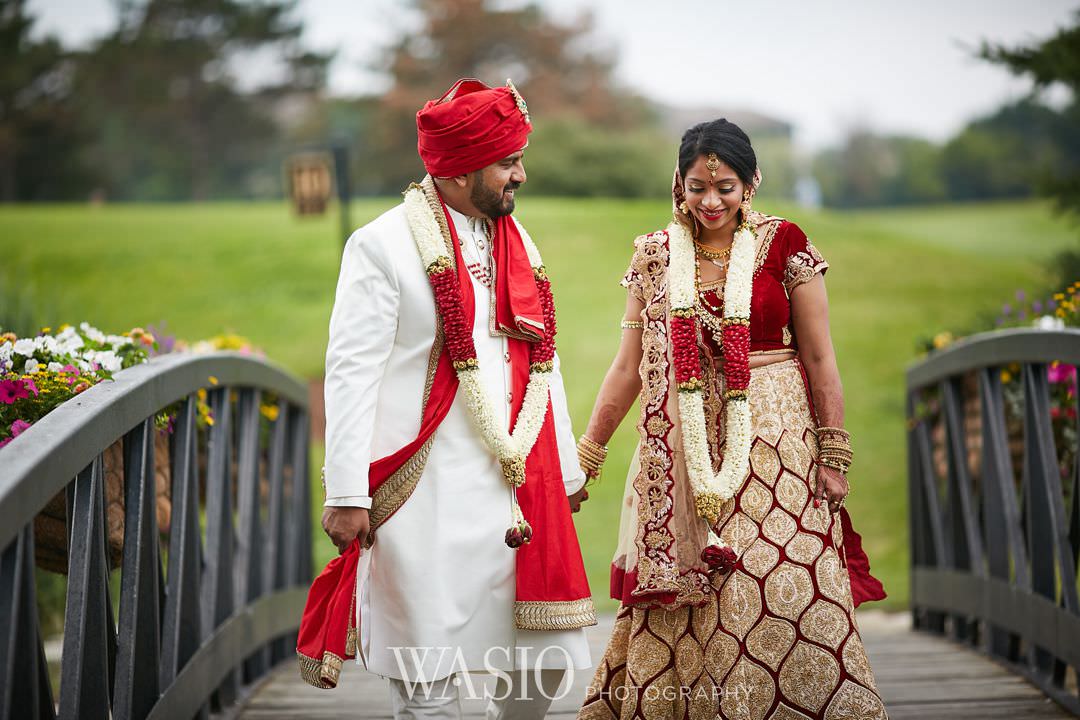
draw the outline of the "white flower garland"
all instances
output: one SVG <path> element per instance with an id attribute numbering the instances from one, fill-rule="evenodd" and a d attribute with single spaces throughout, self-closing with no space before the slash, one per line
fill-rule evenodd
<path id="1" fill-rule="evenodd" d="M 520 482 L 524 482 L 524 463 L 537 439 L 547 413 L 549 393 L 549 372 L 531 371 L 524 399 L 512 434 L 498 420 L 492 403 L 480 380 L 479 366 L 474 365 L 456 370 L 470 415 L 485 443 L 500 461 L 508 478 L 517 477 Z M 404 198 L 409 225 L 425 268 L 438 264 L 447 267 L 453 267 L 452 259 L 447 255 L 445 242 L 437 221 L 422 189 L 414 187 L 406 192 Z M 535 271 L 543 267 L 540 253 L 527 233 L 518 225 L 521 236 L 530 264 Z"/>
<path id="2" fill-rule="evenodd" d="M 713 474 L 701 389 L 678 392 L 679 410 L 688 477 L 696 497 L 711 495 L 724 502 L 734 497 L 747 475 L 752 438 L 752 419 L 749 403 L 745 397 L 729 398 L 726 408 L 726 448 L 719 473 Z M 749 320 L 757 236 L 750 227 L 744 224 L 735 233 L 724 293 L 724 317 L 745 321 Z M 672 310 L 693 310 L 697 301 L 695 248 L 691 233 L 677 221 L 669 226 L 669 287 Z"/>

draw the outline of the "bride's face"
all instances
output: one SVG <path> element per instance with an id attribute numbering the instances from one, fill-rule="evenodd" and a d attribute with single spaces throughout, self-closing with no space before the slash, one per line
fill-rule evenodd
<path id="1" fill-rule="evenodd" d="M 728 165 L 721 160 L 714 172 L 706 166 L 707 159 L 705 155 L 700 155 L 688 169 L 684 182 L 684 192 L 687 205 L 690 211 L 705 230 L 712 232 L 734 230 L 738 222 L 738 211 L 743 195 L 745 185 Z"/>

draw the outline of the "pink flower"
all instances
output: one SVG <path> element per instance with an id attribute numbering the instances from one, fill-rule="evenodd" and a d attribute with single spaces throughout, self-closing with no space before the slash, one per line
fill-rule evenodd
<path id="1" fill-rule="evenodd" d="M 7 404 L 12 404 L 17 400 L 25 398 L 29 396 L 26 384 L 22 379 L 13 379 L 0 381 L 0 402 Z"/>
<path id="2" fill-rule="evenodd" d="M 1 449 L 12 441 L 15 438 L 8 438 L 0 440 L 0 449 Z"/>
<path id="3" fill-rule="evenodd" d="M 1058 362 L 1050 363 L 1048 370 L 1048 379 L 1050 383 L 1055 384 L 1068 382 L 1076 377 L 1076 366 L 1066 364 Z"/>
<path id="4" fill-rule="evenodd" d="M 31 427 L 31 424 L 23 420 L 19 419 L 14 421 L 10 427 L 12 438 L 19 436 L 23 432 Z"/>
<path id="5" fill-rule="evenodd" d="M 23 382 L 26 388 L 30 391 L 32 391 L 35 396 L 39 396 L 40 392 L 32 378 L 27 378 L 23 380 Z"/>

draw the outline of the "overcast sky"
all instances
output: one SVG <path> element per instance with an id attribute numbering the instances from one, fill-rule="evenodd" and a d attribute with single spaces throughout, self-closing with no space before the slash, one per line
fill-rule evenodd
<path id="1" fill-rule="evenodd" d="M 619 80 L 643 94 L 672 104 L 757 110 L 793 123 L 802 146 L 814 149 L 837 141 L 853 125 L 944 140 L 970 120 L 1024 94 L 1030 84 L 971 56 L 981 38 L 1013 44 L 1043 37 L 1067 23 L 1080 7 L 1080 0 L 820 0 L 806 3 L 793 0 L 664 0 L 538 0 L 540 4 L 561 20 L 574 20 L 584 9 L 594 13 L 597 43 L 617 53 Z M 330 78 L 332 91 L 351 94 L 379 92 L 380 78 L 366 68 L 395 34 L 408 28 L 408 16 L 394 0 L 300 0 L 310 45 L 340 51 Z M 29 0 L 30 10 L 39 17 L 37 32 L 53 32 L 70 44 L 83 44 L 111 27 L 114 16 L 112 0 Z M 498 5 L 517 5 L 513 0 L 499 0 Z"/>

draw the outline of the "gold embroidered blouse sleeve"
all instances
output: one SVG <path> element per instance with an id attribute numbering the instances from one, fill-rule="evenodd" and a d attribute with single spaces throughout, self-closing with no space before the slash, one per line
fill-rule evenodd
<path id="1" fill-rule="evenodd" d="M 798 286 L 810 281 L 818 274 L 824 274 L 828 268 L 829 264 L 809 239 L 801 231 L 793 232 L 788 251 L 784 275 L 784 285 L 789 294 Z"/>

